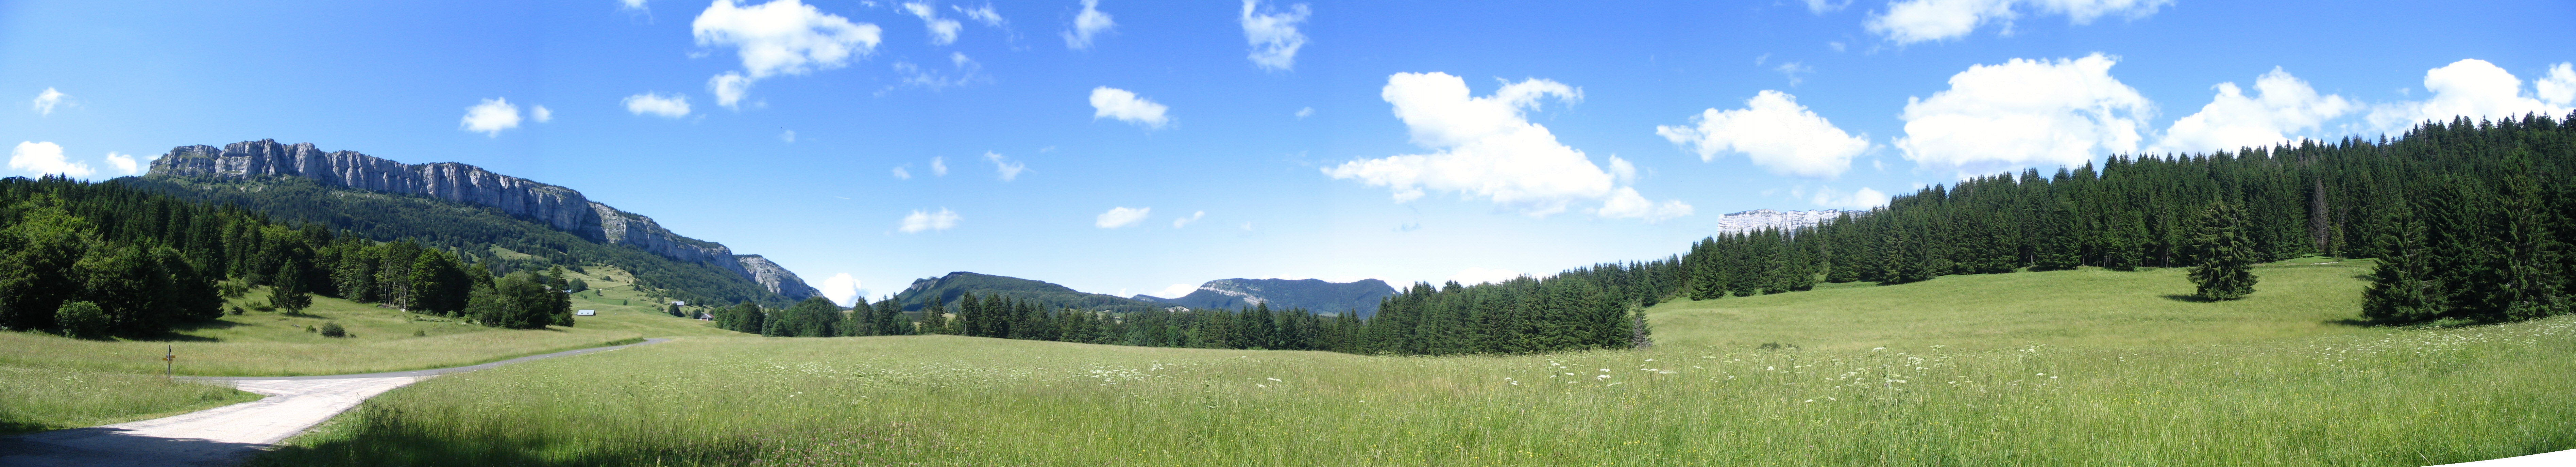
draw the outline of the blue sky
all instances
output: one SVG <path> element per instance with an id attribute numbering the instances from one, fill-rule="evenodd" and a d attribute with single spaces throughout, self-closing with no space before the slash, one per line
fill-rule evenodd
<path id="1" fill-rule="evenodd" d="M 2134 0 L 1925 0 L 1825 2 L 1146 2 L 628 1 L 376 3 L 30 1 L 0 0 L 0 98 L 0 144 L 12 144 L 8 173 L 114 178 L 176 146 L 272 138 L 416 163 L 456 161 L 581 190 L 595 200 L 653 217 L 674 231 L 769 257 L 836 295 L 893 293 L 915 279 L 965 270 L 1053 281 L 1094 293 L 1159 294 L 1226 277 L 1470 281 L 1672 254 L 1712 231 L 1720 214 L 1752 209 L 1867 208 L 1895 194 L 1969 175 L 2097 160 L 2111 153 L 2194 152 L 2307 138 L 2389 134 L 2418 119 L 2565 112 L 2576 105 L 2576 54 L 2562 44 L 2576 5 L 2560 1 L 2271 3 Z"/>

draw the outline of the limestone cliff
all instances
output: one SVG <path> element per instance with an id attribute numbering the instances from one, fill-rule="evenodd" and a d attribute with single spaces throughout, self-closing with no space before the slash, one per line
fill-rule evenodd
<path id="1" fill-rule="evenodd" d="M 733 271 L 775 293 L 797 300 L 817 293 L 794 274 L 757 255 L 736 255 L 723 245 L 681 236 L 664 229 L 650 218 L 587 200 L 579 191 L 495 173 L 470 165 L 452 162 L 409 165 L 352 151 L 323 152 L 310 143 L 286 145 L 268 139 L 229 144 L 221 148 L 202 145 L 177 147 L 153 162 L 148 175 L 235 178 L 275 175 L 305 177 L 330 185 L 419 196 L 489 207 L 600 242 L 626 245 L 676 260 L 707 263 Z"/>

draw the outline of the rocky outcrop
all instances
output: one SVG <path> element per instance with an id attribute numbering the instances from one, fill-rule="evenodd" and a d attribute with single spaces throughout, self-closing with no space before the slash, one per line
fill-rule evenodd
<path id="1" fill-rule="evenodd" d="M 199 145 L 177 147 L 153 162 L 148 175 L 235 178 L 266 176 L 297 176 L 330 185 L 419 196 L 488 207 L 596 241 L 626 245 L 676 260 L 705 263 L 731 270 L 775 292 L 797 300 L 817 293 L 794 274 L 757 255 L 736 255 L 723 245 L 672 234 L 650 218 L 588 200 L 577 190 L 494 173 L 475 166 L 459 163 L 405 164 L 352 151 L 322 151 L 310 143 L 284 145 L 270 139 L 229 144 L 221 148 Z"/>

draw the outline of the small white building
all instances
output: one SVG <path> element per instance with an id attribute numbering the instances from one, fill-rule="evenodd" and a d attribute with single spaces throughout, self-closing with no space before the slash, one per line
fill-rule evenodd
<path id="1" fill-rule="evenodd" d="M 595 316 L 597 311 L 593 310 L 584 309 L 586 310 L 577 310 L 575 314 L 578 316 Z"/>

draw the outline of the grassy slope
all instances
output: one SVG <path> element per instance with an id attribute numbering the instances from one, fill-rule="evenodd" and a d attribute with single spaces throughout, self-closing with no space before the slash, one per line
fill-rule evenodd
<path id="1" fill-rule="evenodd" d="M 314 306 L 297 315 L 254 311 L 187 328 L 165 339 L 90 341 L 29 332 L 0 332 L 0 395 L 0 433 L 79 427 L 143 419 L 254 399 L 256 395 L 203 384 L 165 382 L 157 376 L 165 369 L 160 357 L 168 350 L 179 356 L 175 370 L 180 375 L 223 376 L 280 376 L 380 372 L 469 365 L 535 354 L 589 347 L 636 337 L 740 335 L 710 327 L 701 321 L 671 317 L 661 312 L 657 300 L 637 295 L 624 271 L 598 267 L 595 274 L 578 275 L 595 287 L 574 300 L 577 309 L 598 309 L 599 316 L 578 318 L 575 327 L 538 330 L 503 330 L 317 296 Z M 329 339 L 305 330 L 327 322 L 341 323 L 354 337 Z M 265 291 L 255 291 L 234 304 L 265 302 Z"/>
<path id="2" fill-rule="evenodd" d="M 2173 271 L 2082 271 L 1958 277 L 1905 286 L 1833 288 L 1814 292 L 1667 305 L 1651 314 L 1666 342 L 1655 349 L 1524 356 L 1415 358 L 1320 353 L 1139 348 L 939 336 L 810 339 L 699 338 L 572 360 L 553 360 L 431 380 L 378 398 L 253 463 L 261 465 L 901 464 L 978 465 L 2427 465 L 2576 448 L 2576 374 L 2549 370 L 2576 366 L 2576 317 L 2461 329 L 2397 330 L 2331 324 L 2351 314 L 2358 266 L 2266 267 L 2256 300 L 2217 304 L 2174 302 L 2160 296 L 2184 291 Z M 1754 343 L 1787 340 L 1804 346 L 1796 351 L 1752 351 Z"/>

